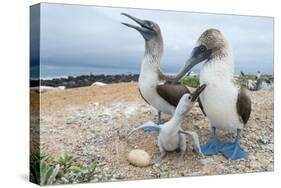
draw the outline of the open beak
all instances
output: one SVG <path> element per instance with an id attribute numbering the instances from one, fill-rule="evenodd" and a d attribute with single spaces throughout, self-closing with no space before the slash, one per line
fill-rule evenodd
<path id="1" fill-rule="evenodd" d="M 122 24 L 128 27 L 135 29 L 141 33 L 146 40 L 150 39 L 153 35 L 154 31 L 153 28 L 151 28 L 148 24 L 149 21 L 139 19 L 126 13 L 121 13 L 121 15 L 123 15 L 131 19 L 140 25 L 140 26 L 133 25 L 128 23 L 123 23 L 122 21 Z"/>
<path id="2" fill-rule="evenodd" d="M 202 91 L 206 88 L 206 84 L 204 84 L 202 85 L 196 89 L 193 93 L 189 94 L 191 95 L 191 101 L 193 102 L 198 98 Z"/>
<path id="3" fill-rule="evenodd" d="M 123 15 L 131 19 L 140 25 L 141 27 L 126 23 L 124 23 L 122 22 L 123 25 L 133 28 L 139 31 L 140 31 L 144 30 L 142 29 L 146 27 L 145 24 L 146 23 L 142 20 L 130 15 L 125 13 L 121 13 L 121 15 Z"/>

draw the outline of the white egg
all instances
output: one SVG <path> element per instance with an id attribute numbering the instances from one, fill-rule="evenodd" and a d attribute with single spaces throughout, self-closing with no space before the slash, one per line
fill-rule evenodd
<path id="1" fill-rule="evenodd" d="M 135 149 L 131 151 L 128 156 L 128 159 L 131 164 L 139 167 L 143 167 L 148 166 L 150 162 L 150 158 L 149 154 L 145 151 L 140 149 Z"/>

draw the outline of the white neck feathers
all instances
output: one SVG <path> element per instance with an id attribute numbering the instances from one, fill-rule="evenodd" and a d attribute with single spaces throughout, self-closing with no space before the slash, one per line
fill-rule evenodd
<path id="1" fill-rule="evenodd" d="M 156 43 L 152 44 L 146 43 L 146 47 L 144 55 L 142 62 L 141 69 L 141 74 L 150 74 L 152 70 L 152 72 L 154 72 L 158 71 L 160 68 L 160 63 L 163 51 L 163 46 L 159 44 Z"/>
<path id="2" fill-rule="evenodd" d="M 234 72 L 234 64 L 233 59 L 231 54 L 228 55 L 221 58 L 213 58 L 208 61 L 204 63 L 202 70 L 201 68 L 200 78 L 201 80 L 202 76 L 206 79 L 205 81 L 209 80 L 207 79 L 212 79 L 212 77 L 218 77 L 223 81 L 231 81 L 233 80 Z"/>

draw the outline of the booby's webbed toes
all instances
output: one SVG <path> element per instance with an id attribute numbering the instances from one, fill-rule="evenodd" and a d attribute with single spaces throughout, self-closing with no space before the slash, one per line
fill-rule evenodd
<path id="1" fill-rule="evenodd" d="M 159 128 L 151 127 L 146 127 L 142 129 L 146 132 L 151 132 L 155 131 L 159 132 L 160 129 Z"/>
<path id="2" fill-rule="evenodd" d="M 206 156 L 214 155 L 218 154 L 224 146 L 224 143 L 215 138 L 212 138 L 210 142 L 210 143 L 203 145 L 199 146 L 201 147 L 201 151 L 203 155 L 208 155 Z M 198 153 L 199 153 L 198 148 L 193 149 Z"/>
<path id="3" fill-rule="evenodd" d="M 235 142 L 231 143 L 229 143 L 224 146 L 221 151 L 225 157 L 232 160 L 243 159 L 247 159 L 248 157 L 248 152 L 247 152 L 243 149 L 239 143 Z"/>
<path id="4" fill-rule="evenodd" d="M 144 125 L 143 123 L 143 130 L 146 132 L 153 132 L 154 131 L 159 132 L 160 130 L 160 125 L 158 125 L 150 121 L 148 123 L 147 121 Z"/>

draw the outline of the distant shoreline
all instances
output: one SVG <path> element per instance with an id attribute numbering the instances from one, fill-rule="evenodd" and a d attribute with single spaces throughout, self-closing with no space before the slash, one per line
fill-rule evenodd
<path id="1" fill-rule="evenodd" d="M 94 75 L 90 74 L 92 75 L 71 76 L 64 77 L 58 78 L 48 79 L 34 80 L 30 80 L 30 87 L 44 86 L 48 86 L 55 87 L 63 86 L 66 88 L 73 88 L 86 86 L 90 86 L 94 83 L 97 82 L 101 82 L 107 84 L 125 82 L 138 81 L 139 75 L 140 74 L 128 74 L 108 75 L 101 74 L 99 75 Z"/>
<path id="2" fill-rule="evenodd" d="M 101 82 L 107 84 L 117 83 L 124 82 L 138 81 L 139 75 L 140 74 L 110 74 L 112 75 L 102 74 L 95 75 L 93 74 L 88 74 L 90 75 L 70 76 L 64 76 L 56 78 L 52 78 L 48 79 L 44 78 L 39 80 L 34 79 L 30 79 L 30 87 L 46 86 L 55 87 L 63 86 L 66 88 L 73 88 L 89 86 L 96 82 Z M 273 80 L 273 75 L 270 75 L 266 74 L 263 76 L 269 77 Z M 189 76 L 196 76 L 199 74 L 195 73 L 193 73 Z M 235 77 L 239 77 L 238 73 Z M 176 75 L 174 74 L 167 74 L 170 75 Z"/>

